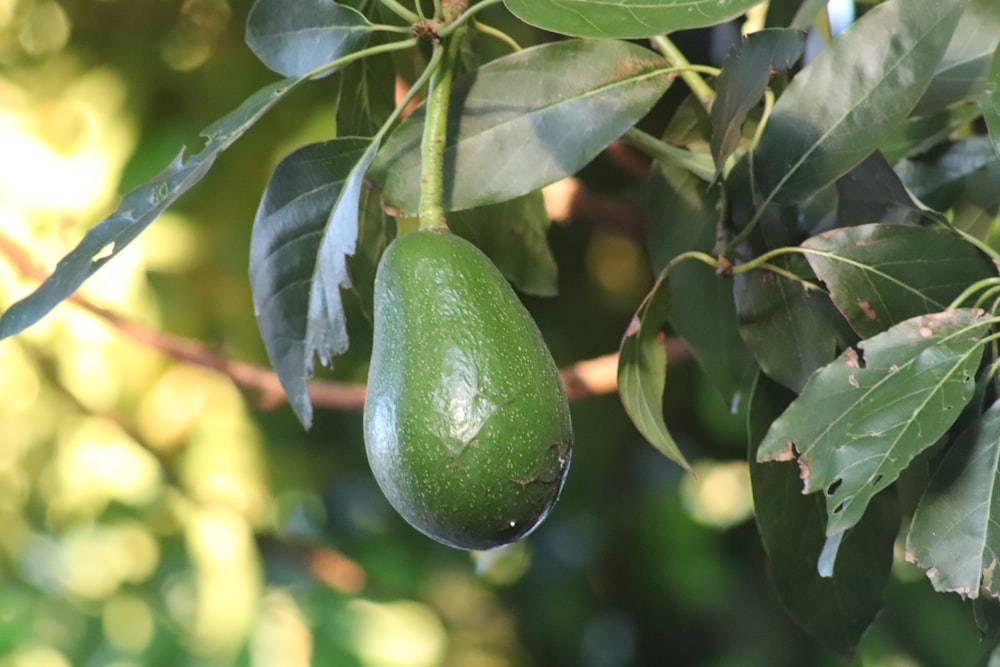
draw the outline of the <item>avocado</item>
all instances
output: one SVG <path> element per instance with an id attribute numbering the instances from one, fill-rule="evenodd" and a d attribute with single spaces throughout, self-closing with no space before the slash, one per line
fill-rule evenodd
<path id="1" fill-rule="evenodd" d="M 558 499 L 571 459 L 572 430 L 567 397 L 556 366 L 535 323 L 498 269 L 475 245 L 445 230 L 423 230 L 401 235 L 390 244 L 377 267 L 374 295 L 373 346 L 364 413 L 364 432 L 367 455 L 374 477 L 391 505 L 416 529 L 444 544 L 461 549 L 488 550 L 521 539 L 542 522 Z"/>

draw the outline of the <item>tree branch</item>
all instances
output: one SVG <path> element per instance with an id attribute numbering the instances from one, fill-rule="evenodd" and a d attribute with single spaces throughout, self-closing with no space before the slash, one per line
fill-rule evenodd
<path id="1" fill-rule="evenodd" d="M 230 358 L 212 349 L 200 341 L 167 333 L 128 319 L 94 302 L 77 291 L 69 300 L 99 318 L 134 342 L 157 350 L 172 359 L 215 370 L 227 376 L 240 388 L 258 393 L 255 405 L 262 410 L 271 410 L 285 402 L 286 396 L 276 374 L 268 367 Z M 570 400 L 615 392 L 617 388 L 617 353 L 575 363 L 559 370 Z M 308 385 L 309 396 L 314 405 L 333 409 L 360 410 L 364 405 L 365 385 L 325 380 L 311 380 Z M 0 252 L 20 274 L 40 282 L 48 276 L 48 272 L 34 261 L 29 252 L 9 235 L 0 230 Z M 672 363 L 686 361 L 690 353 L 679 339 L 667 339 L 668 357 Z"/>

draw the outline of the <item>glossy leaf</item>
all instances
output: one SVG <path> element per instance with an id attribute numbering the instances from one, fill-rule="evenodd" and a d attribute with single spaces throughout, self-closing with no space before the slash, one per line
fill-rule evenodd
<path id="1" fill-rule="evenodd" d="M 984 91 L 993 54 L 1000 41 L 1000 8 L 995 0 L 969 0 L 948 47 L 937 66 L 930 84 L 915 108 L 914 113 L 920 115 L 938 112 L 959 102 L 976 99 Z"/>
<path id="2" fill-rule="evenodd" d="M 633 423 L 642 435 L 657 449 L 669 459 L 690 470 L 689 465 L 667 428 L 663 413 L 663 397 L 666 378 L 667 358 L 662 331 L 667 319 L 670 294 L 665 277 L 661 276 L 638 309 L 621 343 L 617 378 L 620 398 Z"/>
<path id="3" fill-rule="evenodd" d="M 720 391 L 728 405 L 746 385 L 756 369 L 756 362 L 740 336 L 738 326 L 731 278 L 716 275 L 713 269 L 696 260 L 678 263 L 672 270 L 666 288 L 670 293 L 668 308 L 668 320 L 673 330 L 684 339 L 707 376 Z M 714 246 L 718 216 L 716 197 L 710 193 L 705 183 L 689 172 L 672 166 L 656 165 L 650 178 L 647 233 L 647 241 L 655 272 L 661 272 L 669 261 L 683 252 L 692 251 L 710 252 Z"/>
<path id="4" fill-rule="evenodd" d="M 461 212 L 454 212 L 448 216 L 448 227 L 454 232 L 472 242 L 487 254 L 503 275 L 523 293 L 540 296 L 554 296 L 558 290 L 557 266 L 548 244 L 547 233 L 551 223 L 540 191 L 510 201 Z"/>
<path id="5" fill-rule="evenodd" d="M 938 215 L 916 200 L 880 152 L 875 152 L 835 182 L 838 197 L 837 216 L 839 226 L 856 226 L 875 222 L 888 223 L 917 223 L 923 218 L 936 219 Z M 945 221 L 941 215 L 941 222 Z"/>
<path id="6" fill-rule="evenodd" d="M 567 40 L 532 48 L 492 61 L 475 72 L 460 77 L 454 82 L 448 121 L 448 135 L 444 158 L 444 207 L 447 212 L 506 201 L 531 192 L 579 170 L 642 117 L 670 85 L 667 62 L 646 48 L 620 41 Z M 382 186 L 384 203 L 408 215 L 417 210 L 420 186 L 420 146 L 424 114 L 422 109 L 411 114 L 390 137 L 371 168 L 370 177 Z"/>
<path id="7" fill-rule="evenodd" d="M 753 33 L 741 41 L 726 57 L 716 87 L 717 96 L 711 108 L 711 116 L 713 129 L 711 147 L 717 172 L 721 172 L 724 164 L 737 148 L 741 137 L 741 129 L 749 113 L 762 99 L 772 75 L 789 70 L 802 55 L 805 45 L 805 33 L 797 30 L 768 29 Z"/>
<path id="8" fill-rule="evenodd" d="M 868 224 L 856 227 L 838 229 L 809 239 L 801 245 L 810 251 L 805 255 L 814 272 L 825 284 L 834 303 L 862 338 L 870 337 L 914 316 L 942 311 L 967 287 L 978 280 L 997 276 L 997 271 L 990 260 L 972 245 L 943 227 L 930 228 L 901 225 Z"/>
<path id="9" fill-rule="evenodd" d="M 925 570 L 934 588 L 939 591 L 956 592 L 966 598 L 977 598 L 981 593 L 1000 598 L 1000 579 L 994 579 L 1000 547 L 1000 403 L 994 403 L 949 449 L 914 514 L 907 538 L 907 559 Z"/>
<path id="10" fill-rule="evenodd" d="M 996 152 L 1000 156 L 1000 47 L 999 45 L 994 54 L 986 88 L 981 100 L 981 106 L 983 115 Z"/>
<path id="11" fill-rule="evenodd" d="M 960 105 L 931 115 L 911 118 L 888 134 L 880 144 L 879 149 L 890 164 L 894 164 L 904 157 L 917 156 L 928 151 L 945 141 L 957 129 L 975 120 L 981 113 L 975 105 Z"/>
<path id="12" fill-rule="evenodd" d="M 373 28 L 364 15 L 356 10 L 329 0 L 257 0 L 248 15 L 246 31 L 246 44 L 268 68 L 285 76 L 302 76 L 340 57 L 363 48 Z"/>
<path id="13" fill-rule="evenodd" d="M 644 38 L 685 29 L 711 26 L 736 18 L 762 0 L 503 0 L 508 9 L 524 22 L 549 31 L 579 37 L 608 38 Z"/>
<path id="14" fill-rule="evenodd" d="M 798 468 L 793 462 L 763 463 L 756 462 L 756 451 L 768 428 L 794 398 L 793 394 L 761 375 L 754 386 L 749 405 L 750 470 L 756 523 L 767 558 L 768 574 L 778 596 L 792 618 L 808 632 L 834 650 L 846 655 L 851 653 L 883 604 L 892 560 L 893 544 L 899 529 L 899 512 L 888 494 L 876 498 L 872 508 L 844 538 L 832 576 L 822 577 L 817 571 L 816 560 L 824 544 L 825 507 L 822 497 L 802 495 Z"/>
<path id="15" fill-rule="evenodd" d="M 75 248 L 59 261 L 53 273 L 33 292 L 10 307 L 0 318 L 0 339 L 16 334 L 35 323 L 61 302 L 70 296 L 95 272 L 125 248 L 165 210 L 208 172 L 217 156 L 243 135 L 260 117 L 301 83 L 303 79 L 285 79 L 266 86 L 249 97 L 236 109 L 202 131 L 201 135 L 207 139 L 205 147 L 196 155 L 185 159 L 183 150 L 163 172 L 124 195 L 114 212 L 89 230 Z"/>
<path id="16" fill-rule="evenodd" d="M 805 493 L 823 492 L 828 516 L 826 534 L 834 552 L 826 556 L 832 565 L 837 538 L 859 521 L 873 496 L 890 485 L 916 456 L 930 446 L 951 426 L 973 394 L 975 385 L 973 378 L 983 353 L 981 341 L 992 321 L 980 311 L 957 310 L 911 318 L 845 351 L 840 357 L 817 372 L 789 408 L 772 425 L 758 451 L 758 461 L 797 461 Z"/>
<path id="17" fill-rule="evenodd" d="M 362 311 L 370 323 L 374 320 L 374 281 L 379 261 L 384 251 L 396 235 L 396 221 L 382 210 L 377 193 L 369 187 L 362 188 L 359 207 L 358 234 L 355 253 L 347 258 L 347 269 L 352 289 L 357 297 Z"/>
<path id="18" fill-rule="evenodd" d="M 839 178 L 871 153 L 888 133 L 905 119 L 926 87 L 956 25 L 966 0 L 889 0 L 878 5 L 845 30 L 796 76 L 777 102 L 753 157 L 756 182 L 765 201 L 787 204 L 801 201 Z"/>
<path id="19" fill-rule="evenodd" d="M 312 410 L 306 382 L 312 374 L 315 353 L 326 366 L 333 356 L 346 352 L 348 339 L 340 289 L 351 287 L 344 258 L 355 252 L 358 229 L 359 208 L 364 172 L 373 157 L 376 145 L 366 138 L 343 138 L 305 146 L 293 152 L 278 164 L 266 188 L 255 220 L 251 239 L 250 276 L 256 316 L 267 353 L 295 412 L 305 427 L 311 426 Z"/>

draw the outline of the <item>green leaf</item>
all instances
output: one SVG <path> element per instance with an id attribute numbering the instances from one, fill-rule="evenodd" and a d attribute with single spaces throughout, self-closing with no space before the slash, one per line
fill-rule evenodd
<path id="1" fill-rule="evenodd" d="M 801 201 L 839 178 L 871 153 L 891 130 L 901 124 L 924 91 L 958 21 L 965 0 L 889 0 L 878 5 L 837 36 L 791 83 L 776 103 L 754 155 L 755 178 L 765 201 L 788 204 Z"/>
<path id="2" fill-rule="evenodd" d="M 248 15 L 246 30 L 246 43 L 254 53 L 268 68 L 285 76 L 302 76 L 317 68 L 363 47 L 373 29 L 365 16 L 356 10 L 336 3 L 331 0 L 257 0 Z"/>
<path id="3" fill-rule="evenodd" d="M 928 200 L 946 186 L 962 179 L 977 170 L 997 160 L 997 155 L 991 142 L 987 137 L 973 136 L 953 142 L 942 150 L 921 158 L 903 160 L 896 166 L 895 170 L 906 187 L 917 197 Z"/>
<path id="4" fill-rule="evenodd" d="M 711 26 L 736 18 L 762 0 L 504 0 L 505 5 L 516 16 L 526 23 L 553 32 L 580 37 L 633 39 L 653 36 L 685 29 Z"/>
<path id="5" fill-rule="evenodd" d="M 347 268 L 351 286 L 357 297 L 362 311 L 369 322 L 373 322 L 374 312 L 374 281 L 378 264 L 384 251 L 396 236 L 396 221 L 382 210 L 377 192 L 367 187 L 362 189 L 359 207 L 358 235 L 355 253 L 347 258 Z"/>
<path id="6" fill-rule="evenodd" d="M 876 151 L 836 182 L 838 198 L 837 219 L 840 226 L 855 226 L 874 222 L 889 223 L 917 223 L 924 217 L 935 218 L 935 214 L 915 199 L 880 152 Z"/>
<path id="7" fill-rule="evenodd" d="M 879 149 L 889 163 L 894 164 L 904 157 L 917 156 L 930 150 L 947 139 L 955 130 L 975 120 L 981 113 L 975 105 L 961 105 L 931 115 L 911 118 L 891 132 L 879 145 Z"/>
<path id="8" fill-rule="evenodd" d="M 981 593 L 1000 598 L 1000 579 L 994 579 L 1000 547 L 1000 402 L 993 404 L 949 449 L 914 514 L 907 538 L 906 558 L 926 571 L 934 588 L 939 591 L 956 592 L 966 598 L 977 598 Z"/>
<path id="9" fill-rule="evenodd" d="M 579 170 L 604 148 L 645 115 L 671 83 L 667 62 L 646 48 L 620 41 L 569 40 L 531 48 L 493 61 L 454 82 L 448 120 L 448 135 L 444 158 L 444 207 L 447 212 L 506 201 L 529 193 Z M 420 147 L 424 114 L 423 108 L 410 115 L 384 144 L 368 176 L 382 185 L 384 203 L 412 216 L 418 207 L 420 184 Z"/>
<path id="10" fill-rule="evenodd" d="M 267 186 L 255 219 L 251 238 L 250 277 L 257 320 L 270 361 L 299 420 L 308 428 L 311 424 L 312 410 L 306 383 L 312 374 L 314 354 L 318 354 L 323 364 L 329 366 L 331 357 L 347 351 L 348 339 L 340 289 L 351 287 L 344 258 L 355 252 L 358 229 L 359 207 L 364 174 L 378 146 L 368 138 L 340 138 L 301 147 L 279 162 Z"/>
<path id="11" fill-rule="evenodd" d="M 548 245 L 547 234 L 551 221 L 546 211 L 541 192 L 536 192 L 506 202 L 460 212 L 454 212 L 448 216 L 448 227 L 454 232 L 472 242 L 485 252 L 508 280 L 524 293 L 539 296 L 554 296 L 558 290 L 557 266 Z"/>
<path id="12" fill-rule="evenodd" d="M 996 152 L 1000 156 L 1000 47 L 998 47 L 994 54 L 986 88 L 980 103 L 985 121 Z"/>
<path id="13" fill-rule="evenodd" d="M 914 114 L 921 115 L 938 112 L 959 102 L 977 99 L 985 88 L 992 57 L 1000 39 L 1000 8 L 995 0 L 970 0 L 959 21 L 948 47 L 937 66 L 929 86 L 914 109 Z"/>
<path id="14" fill-rule="evenodd" d="M 673 330 L 684 339 L 707 376 L 719 390 L 728 405 L 745 388 L 757 366 L 753 356 L 740 337 L 731 278 L 716 275 L 712 268 L 697 261 L 681 262 L 673 268 L 665 289 L 669 290 L 668 319 Z M 691 173 L 673 166 L 657 164 L 651 174 L 648 211 L 647 242 L 655 272 L 660 273 L 670 260 L 683 252 L 694 251 L 711 252 L 715 242 L 717 218 L 716 196 L 711 195 L 706 184 Z"/>
<path id="15" fill-rule="evenodd" d="M 90 229 L 75 248 L 59 261 L 53 273 L 33 292 L 10 307 L 0 318 L 0 339 L 14 335 L 35 323 L 61 302 L 70 296 L 95 272 L 120 252 L 165 210 L 208 172 L 217 156 L 243 135 L 260 117 L 301 83 L 303 79 L 285 79 L 266 86 L 249 97 L 236 109 L 202 131 L 201 135 L 207 139 L 205 147 L 197 154 L 185 159 L 183 150 L 164 171 L 126 194 L 112 214 Z"/>
<path id="16" fill-rule="evenodd" d="M 801 30 L 806 30 L 815 24 L 817 16 L 822 12 L 826 11 L 826 0 L 769 0 L 765 24 L 765 28 L 780 28 L 784 27 Z"/>
<path id="17" fill-rule="evenodd" d="M 997 276 L 997 271 L 990 260 L 972 245 L 941 226 L 931 228 L 900 225 L 869 224 L 856 227 L 837 229 L 809 239 L 801 245 L 810 252 L 805 255 L 814 272 L 826 285 L 834 303 L 861 337 L 870 337 L 914 316 L 942 311 L 973 282 Z"/>
<path id="18" fill-rule="evenodd" d="M 793 463 L 760 463 L 756 461 L 756 450 L 770 425 L 795 397 L 787 390 L 760 375 L 753 389 L 749 405 L 750 471 L 756 523 L 768 561 L 768 574 L 778 596 L 792 618 L 814 637 L 841 654 L 850 654 L 883 605 L 892 561 L 893 546 L 899 527 L 899 513 L 891 496 L 884 494 L 874 500 L 873 506 L 856 526 L 845 535 L 832 577 L 821 577 L 814 561 L 824 546 L 825 507 L 821 497 L 802 495 L 798 467 Z"/>
<path id="19" fill-rule="evenodd" d="M 395 109 L 394 77 L 395 73 L 391 54 L 381 54 L 367 57 L 350 64 L 340 71 L 337 99 L 337 136 L 374 136 Z"/>
<path id="20" fill-rule="evenodd" d="M 980 311 L 963 309 L 911 318 L 857 345 L 814 374 L 796 400 L 772 425 L 758 452 L 758 461 L 789 461 L 797 458 L 804 493 L 824 492 L 828 517 L 826 532 L 835 555 L 837 538 L 859 521 L 873 496 L 890 485 L 916 456 L 934 443 L 951 426 L 975 391 L 974 376 L 983 352 L 981 339 L 994 322 Z"/>
<path id="21" fill-rule="evenodd" d="M 619 394 L 626 411 L 639 432 L 657 449 L 669 459 L 690 471 L 690 466 L 670 434 L 663 417 L 663 396 L 666 377 L 667 358 L 662 331 L 667 319 L 670 294 L 665 277 L 661 277 L 639 307 L 622 341 L 619 354 L 618 377 Z"/>
<path id="22" fill-rule="evenodd" d="M 743 124 L 749 113 L 762 99 L 773 74 L 788 71 L 801 56 L 805 46 L 805 33 L 797 30 L 769 29 L 753 33 L 741 41 L 726 57 L 716 87 L 717 96 L 711 108 L 711 115 L 713 131 L 711 145 L 717 173 L 721 172 L 726 161 L 738 147 Z"/>

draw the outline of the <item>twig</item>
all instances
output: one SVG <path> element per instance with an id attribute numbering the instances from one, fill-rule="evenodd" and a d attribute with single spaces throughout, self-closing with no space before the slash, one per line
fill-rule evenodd
<path id="1" fill-rule="evenodd" d="M 140 344 L 157 350 L 172 359 L 215 370 L 227 376 L 242 389 L 259 393 L 256 403 L 260 409 L 271 410 L 285 402 L 286 396 L 276 374 L 266 366 L 232 359 L 211 349 L 200 341 L 163 332 L 138 322 L 127 319 L 108 309 L 99 305 L 78 292 L 68 299 L 78 306 L 98 317 L 125 336 Z M 561 369 L 560 373 L 570 399 L 577 399 L 614 392 L 617 388 L 617 354 L 608 354 L 594 359 L 581 361 Z M 342 410 L 359 410 L 364 406 L 365 388 L 362 384 L 312 379 L 307 386 L 313 405 Z M 28 278 L 42 282 L 49 274 L 31 258 L 30 253 L 6 233 L 0 231 L 0 252 L 20 274 Z M 668 355 L 672 363 L 685 361 L 689 355 L 683 343 L 676 339 L 667 339 Z"/>

